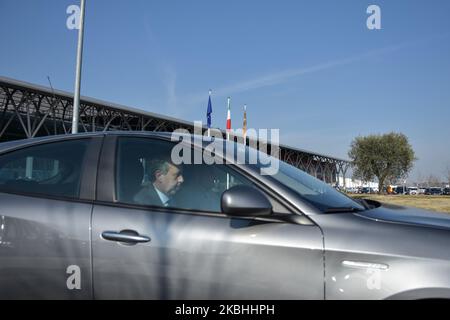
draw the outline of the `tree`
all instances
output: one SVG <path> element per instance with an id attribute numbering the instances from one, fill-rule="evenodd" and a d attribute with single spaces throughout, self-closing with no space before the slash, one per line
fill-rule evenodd
<path id="1" fill-rule="evenodd" d="M 358 137 L 353 140 L 351 144 L 351 148 L 348 154 L 352 161 L 353 173 L 353 177 L 369 181 L 374 179 L 375 176 L 378 180 L 379 194 L 383 189 L 385 181 L 389 180 L 391 181 L 405 178 L 413 167 L 413 163 L 416 159 L 415 154 L 407 138 L 404 134 L 392 132 L 388 134 L 378 135 L 371 135 L 363 137 Z"/>

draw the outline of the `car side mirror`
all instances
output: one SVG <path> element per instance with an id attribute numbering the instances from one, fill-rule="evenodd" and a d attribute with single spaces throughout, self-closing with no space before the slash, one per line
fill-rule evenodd
<path id="1" fill-rule="evenodd" d="M 222 194 L 221 203 L 222 212 L 231 216 L 259 216 L 270 215 L 272 212 L 272 205 L 266 196 L 260 191 L 254 187 L 243 185 L 237 185 L 227 190 Z"/>

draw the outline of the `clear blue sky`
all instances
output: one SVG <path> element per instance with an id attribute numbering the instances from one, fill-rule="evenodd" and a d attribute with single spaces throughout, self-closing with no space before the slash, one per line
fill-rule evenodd
<path id="1" fill-rule="evenodd" d="M 225 128 L 227 95 L 232 96 L 232 125 L 241 125 L 243 103 L 248 104 L 248 126 L 255 128 L 280 128 L 281 143 L 309 150 L 346 158 L 350 143 L 354 136 L 394 131 L 403 132 L 409 137 L 419 159 L 412 174 L 412 178 L 432 174 L 442 177 L 446 166 L 450 164 L 450 1 L 401 0 L 391 1 L 344 0 L 340 1 L 269 1 L 245 0 L 210 1 L 87 0 L 82 95 L 89 96 L 188 120 L 205 120 L 208 89 L 213 89 L 213 126 Z M 66 28 L 67 6 L 79 3 L 75 0 L 0 0 L 0 75 L 47 86 L 47 74 L 51 77 L 54 88 L 73 92 L 77 32 Z M 366 26 L 367 8 L 371 3 L 381 6 L 382 30 L 368 30 Z"/>

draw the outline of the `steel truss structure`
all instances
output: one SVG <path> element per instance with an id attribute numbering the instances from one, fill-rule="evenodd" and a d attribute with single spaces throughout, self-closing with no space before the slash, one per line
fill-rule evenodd
<path id="1" fill-rule="evenodd" d="M 38 86 L 7 78 L 0 77 L 0 141 L 5 141 L 51 135 L 66 134 L 71 132 L 72 122 L 73 95 L 69 93 Z M 80 104 L 79 127 L 79 132 L 88 132 L 118 130 L 145 131 L 159 131 L 170 132 L 181 128 L 193 133 L 194 129 L 193 123 L 152 113 L 90 98 L 82 97 Z M 299 168 L 328 183 L 335 184 L 339 176 L 345 177 L 350 166 L 349 161 L 281 145 L 280 150 L 280 159 Z M 267 149 L 270 153 L 270 143 Z"/>

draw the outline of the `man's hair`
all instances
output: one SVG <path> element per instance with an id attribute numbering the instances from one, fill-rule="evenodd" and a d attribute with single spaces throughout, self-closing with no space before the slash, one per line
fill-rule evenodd
<path id="1" fill-rule="evenodd" d="M 153 183 L 156 179 L 155 173 L 160 170 L 163 174 L 167 174 L 169 170 L 169 164 L 178 167 L 177 165 L 173 163 L 170 157 L 160 157 L 158 158 L 150 159 L 146 161 L 146 173 L 148 174 L 148 178 L 149 182 Z"/>

